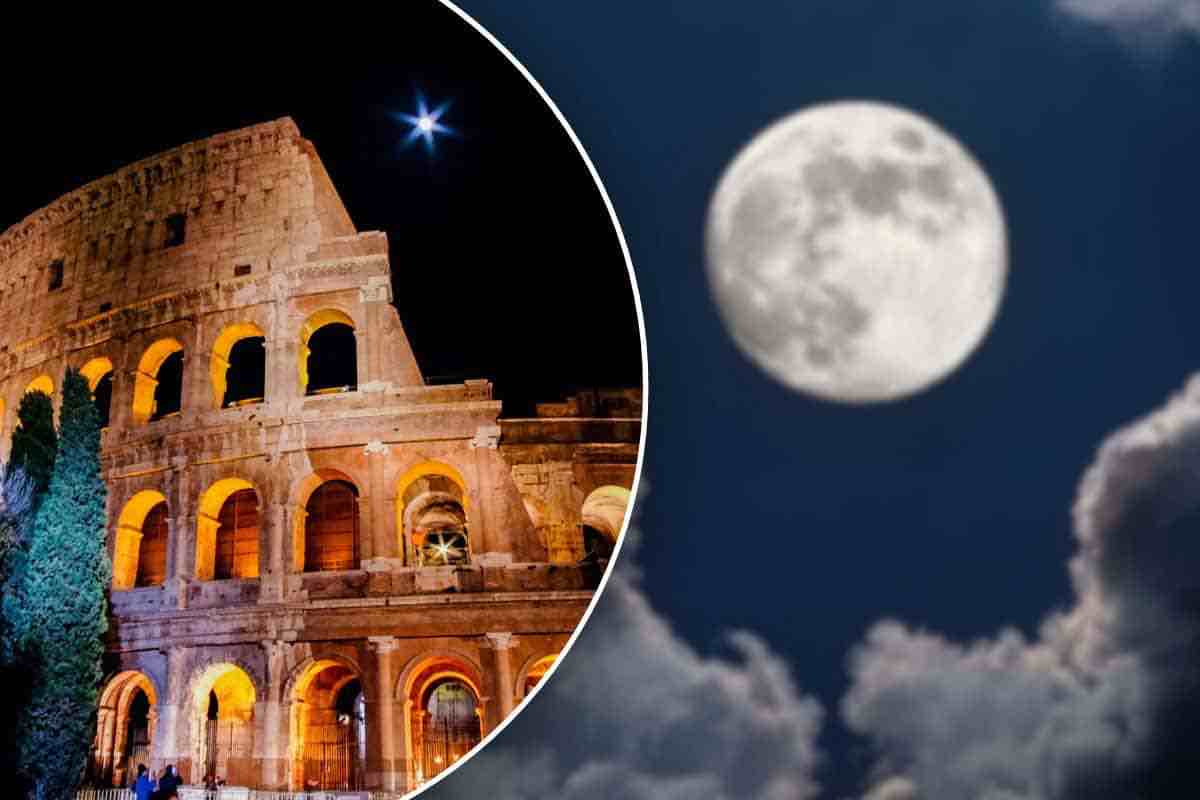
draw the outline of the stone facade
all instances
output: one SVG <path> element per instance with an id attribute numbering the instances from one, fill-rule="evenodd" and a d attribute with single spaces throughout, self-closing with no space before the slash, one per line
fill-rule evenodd
<path id="1" fill-rule="evenodd" d="M 513 710 L 532 680 L 563 647 L 591 599 L 600 572 L 588 557 L 585 531 L 616 539 L 632 487 L 641 425 L 640 392 L 592 393 L 540 409 L 535 419 L 506 420 L 487 380 L 426 386 L 391 300 L 391 271 L 385 234 L 356 231 L 314 149 L 288 118 L 201 140 L 139 162 L 69 194 L 0 235 L 0 304 L 7 319 L 0 333 L 0 418 L 6 452 L 20 397 L 29 388 L 55 389 L 68 365 L 111 387 L 110 421 L 102 436 L 114 571 L 108 663 L 98 719 L 93 778 L 127 784 L 132 759 L 156 769 L 172 763 L 193 784 L 214 768 L 232 782 L 264 788 L 413 788 L 459 752 L 430 746 L 442 731 L 431 707 L 464 697 L 483 736 Z M 355 385 L 347 390 L 307 392 L 317 333 L 328 324 L 352 328 Z M 335 482 L 353 514 L 331 541 L 351 543 L 349 568 L 313 570 L 311 562 L 334 515 L 312 507 L 319 489 Z M 233 404 L 224 401 L 234 348 L 242 339 L 260 340 L 266 354 L 261 396 Z M 179 411 L 156 414 L 166 362 L 183 354 Z M 239 491 L 250 516 L 232 557 L 229 502 Z"/>

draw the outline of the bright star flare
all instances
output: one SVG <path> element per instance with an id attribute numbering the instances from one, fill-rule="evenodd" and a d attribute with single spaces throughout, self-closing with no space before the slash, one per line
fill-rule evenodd
<path id="1" fill-rule="evenodd" d="M 427 153 L 432 155 L 435 149 L 435 138 L 439 135 L 453 135 L 455 131 L 440 121 L 450 105 L 450 101 L 445 102 L 435 108 L 430 109 L 423 96 L 417 95 L 417 111 L 415 115 L 396 111 L 392 116 L 412 127 L 404 141 L 404 146 L 409 146 L 419 140 L 423 140 Z"/>

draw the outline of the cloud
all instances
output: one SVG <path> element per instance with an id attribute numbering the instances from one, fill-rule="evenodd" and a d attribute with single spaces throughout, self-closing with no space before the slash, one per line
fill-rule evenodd
<path id="1" fill-rule="evenodd" d="M 647 601 L 628 546 L 585 631 L 548 685 L 496 740 L 461 769 L 428 793 L 429 798 L 487 797 L 491 800 L 561 799 L 662 800 L 805 800 L 819 792 L 814 776 L 819 760 L 816 741 L 824 713 L 817 702 L 799 693 L 784 662 L 758 637 L 740 631 L 727 637 L 733 658 L 705 658 L 679 638 Z"/>
<path id="2" fill-rule="evenodd" d="M 1058 6 L 1061 10 L 1089 21 L 1110 26 L 1122 32 L 1157 35 L 1184 33 L 1200 34 L 1200 0 L 1058 0 Z"/>
<path id="3" fill-rule="evenodd" d="M 1200 725 L 1200 454 L 1200 378 L 1196 377 L 1161 409 L 1109 436 L 1081 482 L 1073 514 L 1078 550 L 1069 565 L 1077 600 L 1072 608 L 1049 615 L 1033 641 L 1010 629 L 988 639 L 962 645 L 891 620 L 878 623 L 850 657 L 852 684 L 841 709 L 848 726 L 870 740 L 878 755 L 866 800 L 1119 800 L 1194 796 L 1193 748 Z"/>

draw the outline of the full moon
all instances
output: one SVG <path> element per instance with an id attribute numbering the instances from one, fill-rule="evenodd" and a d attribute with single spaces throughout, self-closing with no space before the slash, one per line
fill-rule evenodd
<path id="1" fill-rule="evenodd" d="M 818 397 L 850 404 L 896 400 L 927 388 L 959 367 L 985 337 L 999 307 L 1007 273 L 1006 231 L 1000 203 L 984 171 L 956 140 L 921 115 L 883 103 L 848 101 L 814 106 L 782 119 L 756 136 L 736 157 L 720 179 L 709 209 L 706 236 L 708 278 L 723 320 L 737 345 L 749 358 L 784 385 Z"/>

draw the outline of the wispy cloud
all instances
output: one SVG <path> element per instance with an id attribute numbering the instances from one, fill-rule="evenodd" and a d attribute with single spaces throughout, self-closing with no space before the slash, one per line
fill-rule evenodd
<path id="1" fill-rule="evenodd" d="M 1058 0 L 1058 7 L 1063 11 L 1090 21 L 1110 26 L 1123 33 L 1146 34 L 1157 36 L 1184 33 L 1200 36 L 1200 0 Z"/>
<path id="2" fill-rule="evenodd" d="M 727 638 L 735 656 L 727 659 L 703 657 L 674 633 L 667 622 L 650 605 L 639 584 L 632 551 L 625 553 L 584 633 L 545 689 L 490 747 L 429 793 L 430 798 L 487 797 L 491 800 L 592 800 L 599 797 L 623 800 L 802 800 L 816 796 L 817 738 L 823 715 L 818 702 L 799 693 L 784 662 L 757 636 L 737 632 Z"/>
<path id="3" fill-rule="evenodd" d="M 1116 800 L 1194 796 L 1191 746 L 1200 720 L 1200 475 L 1200 380 L 1198 376 L 1163 408 L 1108 438 L 1082 481 L 1073 515 L 1078 551 L 1069 566 L 1077 595 L 1073 608 L 1050 615 L 1033 641 L 1012 630 L 965 645 L 891 621 L 878 623 L 851 658 L 853 684 L 841 709 L 848 725 L 871 741 L 879 753 L 867 800 Z"/>

